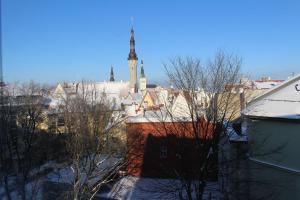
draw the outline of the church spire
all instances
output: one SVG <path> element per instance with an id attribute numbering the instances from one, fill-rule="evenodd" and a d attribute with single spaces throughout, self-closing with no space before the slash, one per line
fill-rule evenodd
<path id="1" fill-rule="evenodd" d="M 130 52 L 128 58 L 128 60 L 138 60 L 135 50 L 135 45 L 134 30 L 132 26 L 131 30 L 130 45 Z"/>
<path id="2" fill-rule="evenodd" d="M 140 89 L 141 91 L 145 91 L 147 86 L 147 83 L 144 71 L 144 64 L 142 59 L 141 62 L 141 67 L 140 82 Z"/>
<path id="3" fill-rule="evenodd" d="M 138 59 L 135 50 L 135 44 L 134 31 L 132 27 L 131 31 L 130 42 L 130 52 L 128 56 L 128 61 L 130 77 L 130 88 L 136 93 L 138 92 L 137 75 L 137 61 Z"/>
<path id="4" fill-rule="evenodd" d="M 114 82 L 115 81 L 113 69 L 113 66 L 111 66 L 110 79 L 111 82 Z"/>
<path id="5" fill-rule="evenodd" d="M 140 76 L 141 78 L 145 78 L 144 67 L 143 60 L 141 60 L 141 72 Z"/>

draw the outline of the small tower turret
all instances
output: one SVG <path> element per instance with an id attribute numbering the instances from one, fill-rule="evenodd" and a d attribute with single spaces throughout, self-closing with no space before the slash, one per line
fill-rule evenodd
<path id="1" fill-rule="evenodd" d="M 144 64 L 142 59 L 141 61 L 141 67 L 140 82 L 140 90 L 142 91 L 146 90 L 146 79 L 144 69 Z"/>
<path id="2" fill-rule="evenodd" d="M 110 78 L 110 82 L 114 82 L 115 81 L 113 69 L 113 66 L 111 66 Z"/>

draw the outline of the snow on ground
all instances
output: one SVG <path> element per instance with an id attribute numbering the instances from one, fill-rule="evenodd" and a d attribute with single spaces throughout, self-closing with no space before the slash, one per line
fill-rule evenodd
<path id="1" fill-rule="evenodd" d="M 114 184 L 110 191 L 105 192 L 101 192 L 96 196 L 101 199 L 123 199 L 121 200 L 147 199 L 157 200 L 166 199 L 164 200 L 173 199 L 178 199 L 179 191 L 182 191 L 184 197 L 185 196 L 183 188 L 179 180 L 173 179 L 160 179 L 146 178 L 127 176 L 122 178 Z M 221 195 L 218 189 L 218 182 L 208 182 L 205 190 L 204 199 L 212 198 L 210 199 L 221 199 Z"/>
<path id="2" fill-rule="evenodd" d="M 42 197 L 41 186 L 42 182 L 39 178 L 38 180 L 27 183 L 25 187 L 27 200 L 28 199 L 35 199 L 39 200 L 43 198 Z M 17 181 L 15 176 L 9 176 L 8 179 L 8 183 L 10 192 L 10 196 L 12 200 L 17 200 L 22 199 L 21 192 L 20 194 L 17 190 L 18 185 L 16 183 Z M 7 200 L 7 198 L 5 190 L 3 185 L 0 185 L 0 199 L 3 200 Z M 19 190 L 20 192 L 20 189 Z"/>
<path id="3" fill-rule="evenodd" d="M 42 190 L 44 183 L 49 183 L 65 185 L 72 185 L 74 180 L 74 174 L 72 170 L 72 166 L 65 163 L 60 164 L 52 161 L 50 161 L 37 168 L 33 169 L 30 173 L 31 176 L 36 177 L 32 181 L 26 184 L 26 193 L 30 199 L 36 199 L 38 200 L 43 198 Z M 88 184 L 93 184 L 100 180 L 107 171 L 114 165 L 118 163 L 122 159 L 118 158 L 101 155 L 97 157 L 97 161 L 98 167 L 92 177 L 88 181 L 87 179 Z M 12 199 L 16 200 L 21 199 L 20 193 L 19 195 L 15 184 L 16 182 L 16 176 L 12 176 L 8 178 L 11 191 L 11 195 Z M 5 200 L 6 198 L 5 193 L 4 186 L 0 185 L 0 199 Z M 86 179 L 86 175 L 84 172 L 81 174 L 82 182 Z"/>
<path id="4" fill-rule="evenodd" d="M 42 186 L 44 179 L 45 174 L 49 173 L 49 171 L 52 171 L 54 167 L 58 167 L 62 164 L 58 164 L 52 161 L 50 161 L 37 168 L 32 169 L 30 173 L 29 172 L 30 177 L 34 177 L 30 182 L 26 184 L 26 193 L 27 199 L 42 199 L 42 191 L 41 193 Z M 18 181 L 16 176 L 9 176 L 8 179 L 8 183 L 10 191 L 11 199 L 16 200 L 21 199 L 21 195 L 18 191 L 18 185 L 16 184 Z M 6 200 L 6 194 L 3 185 L 0 185 L 0 199 L 2 200 Z"/>
<path id="5" fill-rule="evenodd" d="M 102 155 L 96 158 L 96 159 L 98 166 L 92 175 L 94 177 L 91 181 L 91 179 L 87 180 L 92 184 L 96 182 L 101 179 L 106 172 L 114 165 L 118 163 L 121 159 L 119 158 L 110 157 Z M 55 170 L 47 175 L 47 180 L 52 182 L 61 183 L 65 183 L 72 184 L 74 180 L 74 174 L 72 166 L 68 165 L 69 166 L 60 167 L 56 167 L 54 168 Z M 81 175 L 82 181 L 86 180 L 86 175 L 84 171 L 83 170 Z"/>

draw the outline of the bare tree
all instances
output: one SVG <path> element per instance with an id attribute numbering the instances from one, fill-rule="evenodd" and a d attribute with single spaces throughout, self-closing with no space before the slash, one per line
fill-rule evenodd
<path id="1" fill-rule="evenodd" d="M 116 109 L 114 102 L 107 97 L 104 91 L 99 91 L 94 83 L 82 82 L 77 84 L 76 92 L 66 96 L 63 103 L 54 117 L 58 118 L 62 116 L 65 124 L 65 134 L 56 134 L 52 136 L 62 135 L 65 143 L 65 157 L 64 161 L 69 163 L 66 165 L 71 168 L 73 172 L 73 177 L 68 177 L 71 181 L 72 189 L 64 196 L 70 199 L 92 199 L 103 185 L 112 180 L 122 166 L 125 149 L 125 141 L 120 140 L 124 133 L 122 123 L 124 119 L 121 115 L 120 110 Z M 1 104 L 1 144 L 0 151 L 1 183 L 3 183 L 7 199 L 12 199 L 17 197 L 21 199 L 36 199 L 40 194 L 43 181 L 41 178 L 45 177 L 45 172 L 40 167 L 48 158 L 41 154 L 41 144 L 49 145 L 53 137 L 49 135 L 45 144 L 45 137 L 46 133 L 40 134 L 40 130 L 46 127 L 49 115 L 48 104 L 50 99 L 46 98 L 49 94 L 49 90 L 45 87 L 33 82 L 11 85 L 5 89 Z"/>
<path id="2" fill-rule="evenodd" d="M 12 92 L 6 89 L 4 85 L 2 86 L 1 87 L 1 110 L 0 115 L 1 119 L 0 136 L 0 143 L 1 141 L 0 148 L 0 154 L 1 158 L 0 162 L 1 171 L 0 169 L 1 175 L 1 182 L 5 189 L 5 192 L 7 199 L 11 199 L 10 193 L 9 180 L 9 175 L 11 172 L 13 160 L 12 149 L 12 145 L 10 145 L 10 140 L 11 138 L 9 133 L 11 128 L 12 122 L 11 124 L 12 119 L 11 119 L 13 111 L 13 103 L 10 92 Z"/>
<path id="3" fill-rule="evenodd" d="M 121 146 L 112 145 L 117 139 L 117 134 L 122 131 L 121 126 L 123 120 L 119 110 L 115 110 L 113 103 L 110 99 L 108 99 L 104 91 L 97 90 L 96 85 L 93 83 L 83 81 L 76 85 L 76 94 L 66 96 L 63 105 L 61 105 L 61 111 L 64 117 L 66 131 L 68 135 L 67 146 L 67 150 L 70 157 L 71 167 L 73 173 L 72 190 L 67 194 L 67 198 L 76 199 L 92 199 L 103 185 L 109 182 L 122 165 L 123 161 L 122 159 L 124 151 Z"/>
<path id="4" fill-rule="evenodd" d="M 161 109 L 169 115 L 174 127 L 165 126 L 164 132 L 168 135 L 176 133 L 178 138 L 177 143 L 181 143 L 176 146 L 178 159 L 177 158 L 178 166 L 184 166 L 178 169 L 178 167 L 171 169 L 167 166 L 165 172 L 171 177 L 175 177 L 176 181 L 170 186 L 165 184 L 158 186 L 162 193 L 167 192 L 176 194 L 178 199 L 203 199 L 211 198 L 211 194 L 217 191 L 216 187 L 211 187 L 211 193 L 209 193 L 208 180 L 216 179 L 218 175 L 218 155 L 220 142 L 222 138 L 227 137 L 227 122 L 231 120 L 236 113 L 239 106 L 233 101 L 235 97 L 231 90 L 238 84 L 240 77 L 241 58 L 219 51 L 214 58 L 205 66 L 199 59 L 193 58 L 182 58 L 178 57 L 170 60 L 170 63 L 164 65 L 171 84 L 181 93 L 185 100 L 186 104 L 182 108 L 174 106 L 165 106 Z M 192 143 L 193 149 L 191 150 L 191 145 L 186 145 L 185 142 L 186 135 L 192 136 Z M 192 164 L 188 163 L 191 151 L 195 152 L 195 156 Z M 207 105 L 203 104 L 202 98 L 203 94 L 207 95 L 209 100 Z M 188 126 L 182 121 L 183 117 L 190 122 Z M 162 118 L 161 123 L 168 124 Z M 195 168 L 187 166 L 185 166 L 195 164 Z M 167 101 L 165 105 L 170 104 Z"/>
<path id="5" fill-rule="evenodd" d="M 4 174 L 3 178 L 5 187 L 6 195 L 8 199 L 11 199 L 11 193 L 16 193 L 21 196 L 22 199 L 32 199 L 36 197 L 38 191 L 37 177 L 30 172 L 37 167 L 37 162 L 36 158 L 37 152 L 34 152 L 33 148 L 36 140 L 36 137 L 39 127 L 43 121 L 45 106 L 45 90 L 38 84 L 32 82 L 21 84 L 12 84 L 5 89 L 3 98 L 3 102 L 1 106 L 1 162 L 1 170 Z M 13 183 L 8 183 L 12 181 Z"/>

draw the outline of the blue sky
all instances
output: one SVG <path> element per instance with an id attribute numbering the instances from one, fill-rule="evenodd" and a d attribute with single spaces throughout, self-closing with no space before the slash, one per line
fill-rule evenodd
<path id="1" fill-rule="evenodd" d="M 262 76 L 284 79 L 293 72 L 300 73 L 300 1 L 275 1 L 250 0 L 234 1 L 229 0 L 185 1 L 174 0 L 166 1 L 145 1 L 71 0 L 2 0 L 2 38 L 4 77 L 6 81 L 24 81 L 33 80 L 48 83 L 56 83 L 62 81 L 75 81 L 83 78 L 98 81 L 109 79 L 110 65 L 114 66 L 116 79 L 129 80 L 127 58 L 129 51 L 129 44 L 131 17 L 133 17 L 136 36 L 136 49 L 139 60 L 143 57 L 146 76 L 153 82 L 164 80 L 164 75 L 162 63 L 175 56 L 189 56 L 200 57 L 205 63 L 219 48 L 243 57 L 243 73 L 255 78 Z"/>

